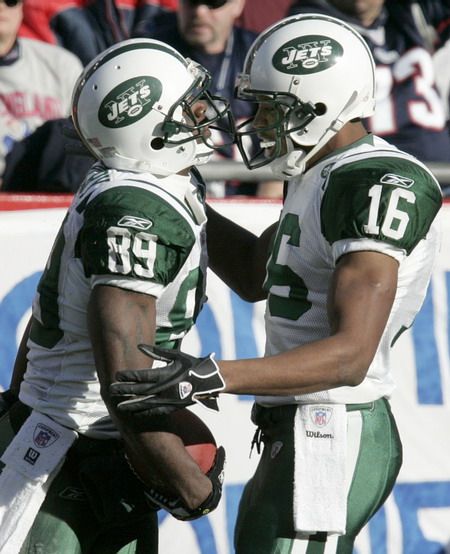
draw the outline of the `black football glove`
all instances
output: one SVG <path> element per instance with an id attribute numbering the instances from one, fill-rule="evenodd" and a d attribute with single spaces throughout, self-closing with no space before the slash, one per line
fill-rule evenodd
<path id="1" fill-rule="evenodd" d="M 110 385 L 110 395 L 116 397 L 124 397 L 117 405 L 118 411 L 137 414 L 144 412 L 149 415 L 165 415 L 182 408 L 198 403 L 210 409 L 218 411 L 217 394 L 225 388 L 225 383 L 211 354 L 203 358 L 196 358 L 177 350 L 164 349 L 154 346 L 140 344 L 139 349 L 148 356 L 156 360 L 166 362 L 166 366 L 154 368 L 135 370 L 127 370 L 116 373 L 116 382 Z"/>
<path id="2" fill-rule="evenodd" d="M 199 507 L 192 509 L 186 507 L 181 499 L 177 498 L 171 498 L 153 488 L 146 488 L 144 492 L 150 505 L 158 509 L 162 508 L 168 512 L 175 518 L 182 521 L 188 521 L 197 519 L 212 512 L 217 506 L 221 498 L 224 477 L 225 451 L 223 447 L 218 447 L 213 467 L 209 471 L 206 475 L 212 481 L 212 492 L 207 498 Z"/>

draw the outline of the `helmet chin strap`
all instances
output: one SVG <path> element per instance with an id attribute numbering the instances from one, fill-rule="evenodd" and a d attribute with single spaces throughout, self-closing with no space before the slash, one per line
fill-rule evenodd
<path id="1" fill-rule="evenodd" d="M 270 163 L 270 169 L 275 178 L 285 180 L 303 173 L 305 169 L 305 164 L 304 160 L 306 152 L 300 149 L 296 149 L 276 159 Z"/>
<path id="2" fill-rule="evenodd" d="M 317 144 L 309 151 L 305 151 L 299 146 L 295 144 L 291 137 L 285 139 L 288 151 L 286 154 L 276 159 L 270 163 L 270 169 L 275 177 L 284 180 L 289 179 L 294 176 L 303 174 L 306 169 L 306 162 L 312 158 L 344 125 L 343 121 L 336 119 L 328 128 L 319 140 Z"/>
<path id="3" fill-rule="evenodd" d="M 196 151 L 193 163 L 195 165 L 199 165 L 206 164 L 210 159 L 212 155 L 214 150 L 206 145 L 202 140 L 196 146 Z"/>

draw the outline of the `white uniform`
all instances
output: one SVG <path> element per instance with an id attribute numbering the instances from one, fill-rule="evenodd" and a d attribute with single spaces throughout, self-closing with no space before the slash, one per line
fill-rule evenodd
<path id="1" fill-rule="evenodd" d="M 75 197 L 56 239 L 33 304 L 33 323 L 28 344 L 30 349 L 26 374 L 21 386 L 20 399 L 29 406 L 49 416 L 61 424 L 95 438 L 117 436 L 102 398 L 87 326 L 87 304 L 94 285 L 106 284 L 154 296 L 156 300 L 156 344 L 166 347 L 174 346 L 189 331 L 205 299 L 206 254 L 204 231 L 206 218 L 197 180 L 194 176 L 174 175 L 159 179 L 149 174 L 128 173 L 105 169 L 99 162 L 92 169 Z"/>
<path id="2" fill-rule="evenodd" d="M 70 114 L 72 92 L 75 82 L 84 67 L 75 55 L 61 47 L 26 38 L 18 38 L 19 57 L 10 64 L 0 64 L 0 176 L 4 170 L 4 159 L 15 141 L 19 141 L 28 135 L 47 120 L 66 117 Z"/>
<path id="3" fill-rule="evenodd" d="M 346 387 L 295 397 L 259 397 L 256 401 L 265 406 L 297 403 L 365 403 L 391 395 L 394 385 L 390 364 L 390 350 L 401 332 L 410 327 L 423 302 L 439 243 L 438 221 L 435 217 L 443 199 L 437 180 L 422 163 L 376 137 L 369 136 L 350 147 L 328 156 L 302 176 L 290 181 L 288 193 L 281 216 L 265 286 L 269 292 L 266 311 L 267 355 L 275 354 L 330 336 L 326 302 L 331 276 L 341 255 L 356 251 L 377 251 L 393 257 L 399 262 L 398 285 L 393 307 L 377 351 L 363 382 L 355 387 Z"/>

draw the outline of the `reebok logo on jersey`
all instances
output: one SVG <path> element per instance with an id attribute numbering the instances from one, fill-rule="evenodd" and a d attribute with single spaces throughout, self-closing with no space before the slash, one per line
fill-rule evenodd
<path id="1" fill-rule="evenodd" d="M 82 502 L 87 500 L 87 496 L 83 490 L 79 488 L 69 486 L 65 488 L 59 492 L 58 496 L 66 500 L 73 501 Z"/>
<path id="2" fill-rule="evenodd" d="M 343 47 L 336 41 L 326 36 L 314 35 L 310 35 L 291 40 L 279 48 L 275 53 L 272 60 L 274 67 L 283 73 L 303 75 L 319 72 L 335 65 L 343 53 Z"/>
<path id="3" fill-rule="evenodd" d="M 139 76 L 125 81 L 116 86 L 103 100 L 100 105 L 98 113 L 99 121 L 105 126 L 111 128 L 120 128 L 135 123 L 147 114 L 151 109 L 156 101 L 160 99 L 162 91 L 162 82 L 155 78 L 150 76 Z"/>
<path id="4" fill-rule="evenodd" d="M 146 219 L 135 216 L 123 216 L 117 224 L 119 226 L 133 228 L 139 230 L 146 230 L 150 228 L 153 224 L 151 220 Z"/>
<path id="5" fill-rule="evenodd" d="M 409 178 L 394 174 L 389 173 L 382 176 L 379 183 L 402 187 L 404 188 L 408 188 L 412 187 L 415 182 L 414 180 Z"/>

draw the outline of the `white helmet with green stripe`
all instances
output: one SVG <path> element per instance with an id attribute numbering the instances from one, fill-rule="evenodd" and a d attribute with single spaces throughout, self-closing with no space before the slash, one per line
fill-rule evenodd
<path id="1" fill-rule="evenodd" d="M 248 52 L 242 73 L 238 79 L 237 95 L 240 99 L 272 105 L 271 120 L 265 127 L 259 121 L 256 128 L 250 119 L 237 129 L 238 146 L 248 167 L 252 169 L 269 164 L 276 175 L 285 178 L 303 172 L 306 162 L 350 120 L 372 116 L 375 105 L 375 66 L 372 55 L 364 39 L 345 22 L 325 15 L 315 14 L 303 14 L 288 17 L 273 25 L 259 35 Z M 260 136 L 261 150 L 252 157 L 245 148 L 249 137 Z"/>
<path id="2" fill-rule="evenodd" d="M 89 63 L 77 81 L 72 98 L 72 115 L 75 126 L 84 144 L 92 154 L 110 168 L 140 172 L 150 172 L 160 176 L 174 174 L 193 165 L 206 163 L 215 147 L 205 127 L 217 127 L 219 120 L 232 128 L 232 120 L 227 101 L 210 95 L 207 89 L 211 78 L 209 74 L 202 66 L 184 57 L 167 44 L 156 40 L 140 38 L 127 40 L 110 47 Z M 199 124 L 191 111 L 192 105 L 200 99 L 207 104 L 206 118 Z"/>

